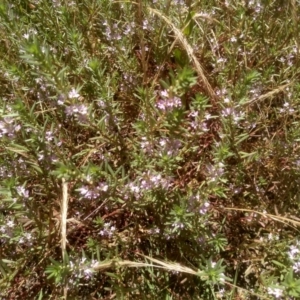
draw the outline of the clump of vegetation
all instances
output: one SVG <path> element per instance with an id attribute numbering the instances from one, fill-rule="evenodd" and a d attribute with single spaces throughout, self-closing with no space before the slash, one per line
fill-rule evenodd
<path id="1" fill-rule="evenodd" d="M 1 138 L 0 175 L 0 294 L 3 299 L 300 299 L 300 245 L 298 230 L 300 157 L 299 12 L 299 1 L 239 0 L 177 1 L 45 0 L 17 0 L 0 2 L 0 134 Z"/>

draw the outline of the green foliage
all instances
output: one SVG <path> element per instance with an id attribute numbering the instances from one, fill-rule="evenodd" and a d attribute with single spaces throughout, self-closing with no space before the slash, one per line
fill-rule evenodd
<path id="1" fill-rule="evenodd" d="M 0 224 L 0 297 L 14 299 L 86 299 L 90 297 L 97 299 L 294 299 L 300 298 L 300 247 L 298 237 L 300 138 L 299 105 L 299 1 L 203 1 L 107 1 L 86 0 L 65 1 L 57 0 L 5 1 L 0 3 Z"/>
<path id="2" fill-rule="evenodd" d="M 300 279 L 295 279 L 294 276 L 293 272 L 291 269 L 290 272 L 287 273 L 282 284 L 284 287 L 288 296 L 297 297 L 299 297 L 300 295 Z"/>
<path id="3" fill-rule="evenodd" d="M 55 282 L 55 284 L 59 284 L 63 282 L 65 278 L 70 272 L 70 270 L 68 266 L 65 266 L 61 264 L 61 263 L 50 258 L 50 260 L 52 263 L 52 265 L 48 266 L 45 271 L 46 274 L 48 274 L 48 277 L 46 278 L 50 279 L 53 278 Z"/>
<path id="4" fill-rule="evenodd" d="M 222 267 L 223 260 L 219 260 L 217 263 L 213 263 L 211 259 L 207 260 L 207 261 L 205 266 L 200 266 L 204 269 L 202 270 L 204 271 L 200 272 L 201 276 L 209 285 L 213 285 L 215 284 L 224 282 L 225 280 L 230 281 L 231 281 L 231 279 L 224 276 L 225 267 L 223 265 Z"/>

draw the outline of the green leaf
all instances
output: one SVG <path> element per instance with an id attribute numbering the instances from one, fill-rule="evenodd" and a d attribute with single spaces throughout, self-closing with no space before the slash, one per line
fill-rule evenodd
<path id="1" fill-rule="evenodd" d="M 275 260 L 272 260 L 273 263 L 278 266 L 284 268 L 282 269 L 286 269 L 286 265 L 283 264 Z"/>
<path id="2" fill-rule="evenodd" d="M 42 170 L 37 163 L 29 161 L 31 162 L 29 162 L 30 164 L 33 168 L 34 169 L 40 174 L 43 174 L 43 171 Z"/>
<path id="3" fill-rule="evenodd" d="M 38 300 L 42 300 L 43 298 L 43 289 L 42 289 L 39 294 L 38 299 Z"/>
<path id="4" fill-rule="evenodd" d="M 193 17 L 195 13 L 191 11 L 189 11 L 187 15 L 186 19 L 184 23 L 185 25 L 183 30 L 183 34 L 187 37 L 189 37 L 191 35 L 196 24 L 194 20 L 193 21 Z"/>
<path id="5" fill-rule="evenodd" d="M 115 176 L 116 178 L 115 173 L 108 162 L 106 160 L 105 162 L 105 168 L 115 179 Z"/>
<path id="6" fill-rule="evenodd" d="M 240 135 L 239 134 L 238 139 L 235 143 L 236 147 L 238 145 L 249 137 L 249 134 L 247 133 L 245 133 Z"/>
<path id="7" fill-rule="evenodd" d="M 176 64 L 177 64 L 182 67 L 183 67 L 188 64 L 189 60 L 188 57 L 185 52 L 184 53 L 181 49 L 177 48 L 173 50 L 173 54 Z"/>
<path id="8" fill-rule="evenodd" d="M 27 154 L 29 151 L 26 147 L 16 144 L 12 144 L 12 147 L 7 146 L 6 148 L 5 146 L 5 149 L 15 153 L 23 156 L 27 158 L 29 158 L 29 155 Z"/>
<path id="9" fill-rule="evenodd" d="M 247 74 L 246 75 L 245 82 L 246 80 L 245 84 L 251 84 L 256 82 L 261 79 L 261 75 L 258 71 L 254 70 L 252 70 Z"/>
<path id="10" fill-rule="evenodd" d="M 253 152 L 249 153 L 241 151 L 239 151 L 239 156 L 240 154 L 241 158 L 253 157 L 253 156 L 257 155 L 257 152 Z"/>

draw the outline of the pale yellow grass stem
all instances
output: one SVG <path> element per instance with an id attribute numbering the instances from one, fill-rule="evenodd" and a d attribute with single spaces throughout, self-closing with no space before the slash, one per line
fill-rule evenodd
<path id="1" fill-rule="evenodd" d="M 67 234 L 67 221 L 68 201 L 68 185 L 64 178 L 62 178 L 62 192 L 61 211 L 61 245 L 63 261 L 65 261 L 66 248 Z M 67 292 L 68 288 L 67 283 L 65 283 L 64 290 L 64 299 L 67 299 Z"/>
<path id="2" fill-rule="evenodd" d="M 212 88 L 205 75 L 202 67 L 200 63 L 194 53 L 193 49 L 188 42 L 181 30 L 176 27 L 166 16 L 159 11 L 151 8 L 148 8 L 150 12 L 158 16 L 168 24 L 171 28 L 174 33 L 176 38 L 187 53 L 190 59 L 191 59 L 198 74 L 203 83 L 204 87 L 210 98 L 214 100 L 215 98 L 215 93 Z"/>

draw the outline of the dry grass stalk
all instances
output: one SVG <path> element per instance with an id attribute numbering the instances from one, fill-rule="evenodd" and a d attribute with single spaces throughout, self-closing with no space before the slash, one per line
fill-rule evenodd
<path id="1" fill-rule="evenodd" d="M 61 245 L 63 261 L 65 261 L 66 248 L 67 234 L 67 221 L 68 201 L 68 185 L 64 178 L 62 178 L 62 192 L 61 211 Z M 66 282 L 63 289 L 64 291 L 64 299 L 67 299 L 67 293 L 68 287 Z"/>
<path id="2" fill-rule="evenodd" d="M 168 271 L 178 272 L 190 274 L 195 276 L 199 276 L 204 279 L 200 270 L 196 271 L 190 268 L 181 265 L 177 263 L 163 261 L 143 255 L 141 255 L 155 264 L 150 263 L 136 262 L 125 260 L 124 261 L 120 260 L 114 260 L 114 259 L 100 263 L 96 263 L 93 267 L 94 271 L 100 271 L 111 268 L 118 267 L 152 267 L 164 269 Z M 233 288 L 235 288 L 252 295 L 260 297 L 260 299 L 269 299 L 269 298 L 252 292 L 230 283 L 226 281 L 223 283 Z"/>
<path id="3" fill-rule="evenodd" d="M 68 200 L 68 187 L 67 183 L 63 177 L 62 182 L 62 192 L 61 211 L 61 243 L 62 255 L 64 259 L 65 257 L 66 243 L 67 239 L 66 237 L 67 235 L 67 231 L 66 233 L 67 227 L 67 220 Z"/>
<path id="4" fill-rule="evenodd" d="M 216 23 L 220 24 L 220 22 L 214 18 L 213 18 L 207 14 L 201 13 L 196 13 L 192 18 L 197 24 L 201 29 L 202 29 L 199 25 L 197 21 L 197 18 L 201 18 L 207 20 L 212 23 L 212 22 L 216 22 Z"/>
<path id="5" fill-rule="evenodd" d="M 278 216 L 266 213 L 264 213 L 250 209 L 236 208 L 232 208 L 224 207 L 225 210 L 229 210 L 242 211 L 255 213 L 265 217 L 282 223 L 286 225 L 290 226 L 294 228 L 299 226 L 300 228 L 300 222 L 286 217 Z M 294 226 L 296 227 L 293 227 Z"/>
<path id="6" fill-rule="evenodd" d="M 152 264 L 140 262 L 135 262 L 126 260 L 122 261 L 123 260 L 119 260 L 111 259 L 113 260 L 106 261 L 99 263 L 99 262 L 94 265 L 93 268 L 95 271 L 99 271 L 104 270 L 109 268 L 118 267 L 157 267 L 159 268 L 161 266 L 156 266 Z"/>
<path id="7" fill-rule="evenodd" d="M 292 82 L 290 82 L 288 83 L 280 86 L 275 89 L 260 96 L 250 100 L 250 101 L 245 102 L 244 105 L 252 104 L 253 103 L 267 99 L 271 97 L 272 97 L 280 92 L 282 92 L 284 89 L 292 84 Z"/>
<path id="8" fill-rule="evenodd" d="M 143 256 L 146 258 L 151 261 L 152 261 L 161 266 L 165 269 L 169 271 L 175 271 L 183 273 L 187 273 L 193 275 L 199 276 L 203 279 L 204 276 L 202 276 L 203 272 L 199 271 L 201 270 L 196 271 L 190 268 L 183 266 L 180 265 L 176 263 L 164 262 L 147 256 Z M 230 283 L 226 281 L 224 281 L 224 284 L 240 290 L 252 295 L 260 297 L 260 299 L 269 299 L 269 297 L 265 297 L 259 294 L 252 292 Z"/>
<path id="9" fill-rule="evenodd" d="M 169 271 L 174 271 L 183 273 L 187 273 L 193 275 L 199 276 L 201 273 L 201 272 L 193 270 L 193 269 L 183 266 L 177 263 L 160 261 L 160 260 L 146 256 L 143 255 L 145 258 L 155 263 L 164 269 L 168 270 Z"/>
<path id="10" fill-rule="evenodd" d="M 215 98 L 215 94 L 212 88 L 205 75 L 202 67 L 195 55 L 193 49 L 188 42 L 181 31 L 170 21 L 167 17 L 157 10 L 150 8 L 148 8 L 151 13 L 155 14 L 165 21 L 171 28 L 175 34 L 176 40 L 178 40 L 187 53 L 189 57 L 192 61 L 198 74 L 204 85 L 205 91 L 209 94 L 210 98 L 214 100 Z"/>

